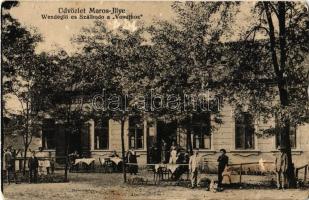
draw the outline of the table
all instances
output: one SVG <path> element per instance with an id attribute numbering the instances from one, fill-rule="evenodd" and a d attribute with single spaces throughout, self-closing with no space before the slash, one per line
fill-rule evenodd
<path id="1" fill-rule="evenodd" d="M 93 158 L 79 158 L 81 159 L 76 159 L 74 163 L 74 165 L 81 165 L 85 164 L 84 167 L 88 169 L 86 170 L 90 170 L 89 166 L 90 168 L 92 165 L 92 169 L 94 172 L 94 167 L 95 159 Z"/>
<path id="2" fill-rule="evenodd" d="M 110 160 L 116 164 L 117 166 L 121 161 L 122 163 L 122 159 L 118 157 L 110 157 Z"/>
<path id="3" fill-rule="evenodd" d="M 109 172 L 109 173 L 113 172 L 117 170 L 119 171 L 121 166 L 122 165 L 118 165 L 123 161 L 121 158 L 117 157 L 107 157 L 103 158 L 99 158 L 100 163 L 103 168 L 105 172 Z"/>
<path id="4" fill-rule="evenodd" d="M 87 165 L 93 164 L 92 163 L 96 160 L 94 158 L 79 158 L 81 159 L 76 159 L 74 164 L 77 165 L 75 164 L 84 163 Z"/>
<path id="5" fill-rule="evenodd" d="M 105 164 L 107 162 L 111 161 L 117 165 L 121 162 L 122 162 L 122 159 L 121 158 L 113 157 L 110 157 L 106 158 L 100 158 L 101 165 Z"/>
<path id="6" fill-rule="evenodd" d="M 172 172 L 170 173 L 174 173 L 180 165 L 181 164 L 155 164 L 155 169 L 157 173 L 160 168 L 165 168 L 170 171 Z"/>
<path id="7" fill-rule="evenodd" d="M 158 164 L 154 164 L 154 178 L 155 184 L 161 180 L 162 180 L 167 177 L 167 179 L 171 178 L 169 177 L 171 171 L 172 176 L 178 168 L 183 165 L 184 166 L 188 166 L 188 164 L 165 164 L 162 163 Z"/>

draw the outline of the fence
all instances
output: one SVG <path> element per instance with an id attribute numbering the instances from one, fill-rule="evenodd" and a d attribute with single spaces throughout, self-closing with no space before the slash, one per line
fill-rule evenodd
<path id="1" fill-rule="evenodd" d="M 13 163 L 15 164 L 11 168 L 7 170 L 5 161 L 3 164 L 3 168 L 2 173 L 3 180 L 7 180 L 8 182 L 12 181 L 13 177 L 15 182 L 28 182 L 29 175 L 28 173 L 29 169 L 28 166 L 28 162 L 30 157 L 26 157 L 26 161 L 24 157 L 16 157 Z M 63 182 L 62 179 L 66 180 L 65 171 L 65 169 L 63 175 L 61 172 L 56 174 L 55 175 L 56 164 L 55 159 L 60 157 L 37 157 L 38 159 L 39 164 L 37 172 L 38 176 L 38 177 L 42 179 L 40 182 Z M 59 158 L 65 159 L 67 158 L 63 156 Z M 57 169 L 61 169 L 63 168 L 59 168 Z M 25 174 L 23 173 L 26 172 Z"/>
<path id="2" fill-rule="evenodd" d="M 264 161 L 262 162 L 252 162 L 244 163 L 234 164 L 230 164 L 227 166 L 232 167 L 239 166 L 239 183 L 242 183 L 242 178 L 244 170 L 244 168 L 243 170 L 244 166 L 253 165 L 257 165 L 261 166 L 261 163 L 266 164 L 274 164 L 274 162 Z M 261 171 L 263 171 L 262 169 Z"/>
<path id="3" fill-rule="evenodd" d="M 307 163 L 306 165 L 296 168 L 296 173 L 295 174 L 298 181 L 299 179 L 298 174 L 299 176 L 299 171 L 303 169 L 304 170 L 304 174 L 303 181 L 306 182 L 307 178 L 307 173 L 309 166 Z"/>

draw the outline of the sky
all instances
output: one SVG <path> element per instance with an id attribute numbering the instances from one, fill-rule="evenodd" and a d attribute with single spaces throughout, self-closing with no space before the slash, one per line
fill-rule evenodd
<path id="1" fill-rule="evenodd" d="M 62 13 L 58 14 L 59 8 L 85 8 L 87 11 L 89 8 L 106 9 L 110 9 L 114 8 L 125 9 L 127 14 L 142 15 L 142 20 L 145 25 L 151 25 L 156 20 L 167 20 L 171 21 L 175 18 L 175 14 L 171 7 L 171 1 L 158 1 L 154 2 L 148 1 L 124 1 L 120 2 L 102 1 L 39 1 L 22 1 L 18 7 L 15 7 L 10 10 L 11 15 L 19 21 L 23 25 L 27 27 L 32 27 L 36 28 L 43 38 L 43 42 L 39 43 L 36 49 L 37 53 L 44 51 L 52 51 L 61 48 L 69 53 L 73 53 L 78 49 L 71 42 L 71 38 L 75 35 L 79 33 L 82 27 L 93 25 L 93 20 L 75 20 L 69 19 L 65 20 L 61 20 L 49 19 L 51 20 L 42 19 L 42 14 L 53 15 L 62 15 Z M 244 30 L 244 27 L 254 19 L 250 13 L 250 9 L 255 2 L 243 2 L 239 13 L 236 18 L 236 22 L 233 26 L 234 32 L 235 35 Z M 134 29 L 137 23 L 133 21 L 123 20 L 109 20 L 107 25 L 111 28 L 116 28 L 120 23 L 124 23 L 130 29 Z M 12 109 L 16 109 L 17 101 L 13 99 L 10 102 L 8 106 L 12 105 Z"/>
<path id="2" fill-rule="evenodd" d="M 46 14 L 49 15 L 63 15 L 58 13 L 59 8 L 86 8 L 87 11 L 89 8 L 108 9 L 116 8 L 125 9 L 127 14 L 142 15 L 142 20 L 145 25 L 149 25 L 152 24 L 154 19 L 159 20 L 168 20 L 172 21 L 175 17 L 175 14 L 171 7 L 171 1 L 159 1 L 155 2 L 145 1 L 124 1 L 120 2 L 102 1 L 65 1 L 67 2 L 59 1 L 24 1 L 17 7 L 12 8 L 10 12 L 12 16 L 20 21 L 24 25 L 27 27 L 35 27 L 43 37 L 44 41 L 38 44 L 36 49 L 38 53 L 45 51 L 51 51 L 60 47 L 70 53 L 75 51 L 76 47 L 72 44 L 70 40 L 75 34 L 79 33 L 82 27 L 91 25 L 94 20 L 74 20 L 70 19 L 62 20 L 49 19 L 51 20 L 42 19 L 42 15 Z M 250 8 L 253 4 L 253 2 L 243 3 L 243 5 L 237 21 L 239 26 L 246 24 L 252 19 L 249 12 Z M 107 22 L 110 27 L 116 27 L 121 23 L 126 23 L 127 27 L 132 28 L 137 25 L 134 21 L 122 20 L 110 20 Z M 238 31 L 242 29 L 238 27 Z"/>
<path id="3" fill-rule="evenodd" d="M 48 1 L 37 1 L 21 1 L 18 7 L 14 7 L 10 10 L 10 14 L 26 27 L 34 27 L 42 35 L 43 41 L 38 44 L 36 48 L 36 52 L 39 53 L 44 51 L 49 52 L 61 48 L 69 53 L 73 53 L 78 50 L 71 42 L 71 38 L 80 32 L 81 28 L 87 26 L 91 26 L 94 20 L 79 20 L 81 19 L 74 20 L 70 19 L 64 20 L 57 20 L 53 19 L 47 20 L 42 18 L 42 15 L 63 15 L 63 13 L 59 13 L 59 8 L 85 8 L 88 12 L 89 8 L 106 9 L 110 9 L 114 8 L 125 9 L 127 14 L 142 15 L 142 22 L 146 25 L 151 25 L 156 20 L 164 20 L 173 21 L 176 15 L 175 14 L 171 7 L 172 1 L 158 1 L 154 2 L 148 1 L 124 1 L 120 2 L 114 1 Z M 247 24 L 250 18 L 249 9 L 253 2 L 244 3 L 237 21 L 241 23 L 236 27 L 240 30 L 241 25 Z M 8 98 L 10 99 L 6 105 L 7 109 L 16 114 L 21 110 L 20 103 L 15 96 L 9 94 Z M 108 20 L 108 24 L 109 28 L 116 28 L 119 24 L 123 23 L 127 24 L 127 27 L 132 29 L 137 23 L 133 21 L 123 20 Z"/>
<path id="4" fill-rule="evenodd" d="M 87 11 L 89 8 L 108 9 L 116 8 L 125 9 L 128 14 L 131 13 L 135 15 L 142 15 L 142 21 L 147 25 L 151 24 L 154 18 L 159 19 L 172 19 L 174 14 L 170 6 L 172 2 L 105 2 L 101 1 L 75 2 L 56 2 L 21 2 L 19 6 L 11 9 L 11 15 L 20 21 L 23 25 L 35 27 L 42 34 L 44 41 L 38 45 L 37 50 L 40 51 L 48 51 L 60 47 L 68 51 L 75 50 L 70 41 L 70 40 L 74 35 L 79 32 L 82 27 L 91 25 L 94 21 L 90 19 L 86 20 L 74 20 L 70 19 L 66 20 L 57 20 L 53 19 L 47 20 L 42 19 L 42 14 L 53 15 L 59 15 L 58 10 L 60 8 L 86 8 Z M 109 20 L 109 25 L 113 27 L 118 24 L 119 21 Z M 129 23 L 127 19 L 125 23 Z"/>

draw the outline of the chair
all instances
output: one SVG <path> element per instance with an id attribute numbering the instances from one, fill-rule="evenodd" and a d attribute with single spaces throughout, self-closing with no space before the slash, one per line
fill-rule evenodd
<path id="1" fill-rule="evenodd" d="M 77 172 L 79 169 L 78 164 L 75 164 L 76 157 L 75 159 L 75 157 L 71 155 L 70 157 L 69 155 L 69 171 L 72 172 Z"/>
<path id="2" fill-rule="evenodd" d="M 104 163 L 99 157 L 99 160 L 105 173 L 112 173 L 114 170 L 113 162 L 109 159 L 111 158 L 104 158 Z"/>

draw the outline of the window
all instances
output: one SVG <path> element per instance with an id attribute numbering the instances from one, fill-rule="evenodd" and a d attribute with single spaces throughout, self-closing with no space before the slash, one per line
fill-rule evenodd
<path id="1" fill-rule="evenodd" d="M 292 149 L 295 149 L 296 147 L 296 126 L 290 126 L 290 135 L 289 133 L 290 139 L 290 144 Z M 280 133 L 282 130 L 282 128 L 280 128 L 277 121 L 276 122 L 276 132 L 277 130 L 276 135 L 276 150 L 281 144 L 281 140 Z"/>
<path id="2" fill-rule="evenodd" d="M 43 120 L 42 129 L 42 148 L 45 149 L 55 149 L 55 130 L 55 120 L 53 119 L 45 119 Z"/>
<path id="3" fill-rule="evenodd" d="M 130 117 L 129 120 L 129 148 L 139 149 L 143 149 L 144 147 L 144 128 L 143 119 L 140 117 Z"/>
<path id="4" fill-rule="evenodd" d="M 103 119 L 98 120 L 96 124 L 95 125 L 95 149 L 109 149 L 109 119 L 105 118 Z"/>
<path id="5" fill-rule="evenodd" d="M 211 147 L 211 120 L 210 113 L 203 113 L 201 114 L 197 114 L 192 117 L 192 122 L 193 142 L 193 148 L 208 149 L 212 148 Z"/>
<path id="6" fill-rule="evenodd" d="M 250 114 L 246 112 L 242 112 L 237 115 L 235 119 L 235 139 L 236 149 L 254 149 L 254 129 L 253 116 Z"/>

